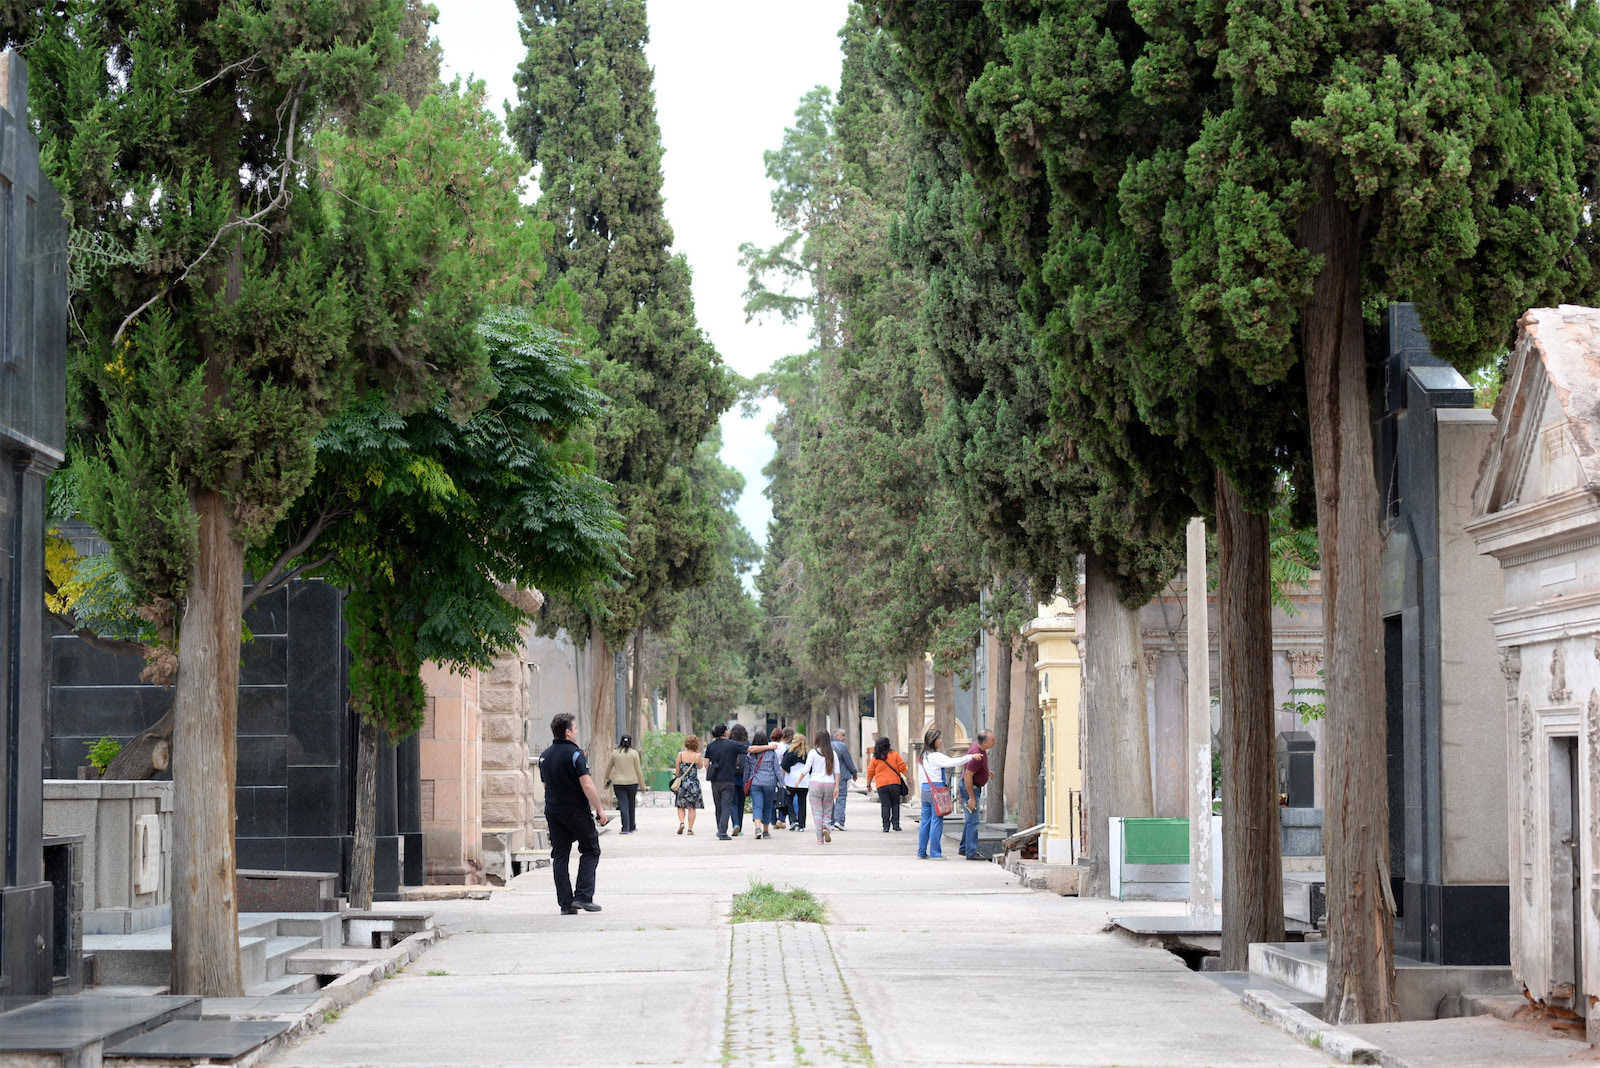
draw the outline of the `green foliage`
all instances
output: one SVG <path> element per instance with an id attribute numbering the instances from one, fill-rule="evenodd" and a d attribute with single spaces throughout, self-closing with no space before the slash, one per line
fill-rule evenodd
<path id="1" fill-rule="evenodd" d="M 675 755 L 683 749 L 685 734 L 675 730 L 649 730 L 644 733 L 638 741 L 642 765 L 646 772 L 664 770 L 675 771 Z"/>
<path id="2" fill-rule="evenodd" d="M 538 227 L 516 232 L 497 194 L 524 173 L 498 147 L 479 110 L 451 90 L 412 110 L 396 91 L 411 91 L 438 57 L 425 44 L 428 10 L 408 0 L 330 0 L 310 8 L 292 0 L 193 9 L 174 3 L 9 4 L 0 19 L 8 44 L 27 45 L 31 113 L 43 143 L 43 161 L 69 208 L 74 233 L 74 307 L 68 377 L 72 435 L 80 449 L 83 515 L 105 539 L 134 600 L 162 634 L 175 632 L 198 549 L 194 500 L 214 490 L 224 501 L 230 534 L 247 545 L 264 543 L 315 474 L 316 439 L 328 421 L 361 387 L 382 387 L 403 411 L 449 400 L 462 407 L 481 402 L 487 384 L 486 354 L 474 330 L 478 313 L 496 300 L 516 299 Z M 458 123 L 477 111 L 477 130 Z"/>
<path id="3" fill-rule="evenodd" d="M 110 764 L 119 754 L 123 747 L 121 741 L 108 737 L 102 737 L 91 743 L 86 743 L 87 757 L 90 764 L 99 774 L 103 775 Z"/>
<path id="4" fill-rule="evenodd" d="M 551 300 L 558 285 L 581 302 L 582 320 L 596 331 L 590 354 L 596 382 L 610 402 L 594 436 L 596 472 L 615 486 L 629 547 L 630 573 L 594 607 L 555 597 L 547 607 L 548 620 L 584 642 L 594 621 L 614 647 L 644 621 L 662 629 L 676 609 L 675 594 L 707 583 L 713 572 L 723 523 L 719 500 L 698 486 L 693 469 L 698 447 L 734 399 L 733 384 L 695 320 L 687 261 L 669 250 L 673 240 L 661 193 L 661 148 L 649 65 L 644 49 L 648 34 L 643 0 L 519 0 L 528 54 L 518 73 L 519 102 L 510 119 L 510 133 L 526 158 L 539 167 L 540 213 L 556 226 L 544 299 Z"/>
<path id="5" fill-rule="evenodd" d="M 437 661 L 461 669 L 490 667 L 494 654 L 519 645 L 533 605 L 509 595 L 511 586 L 557 593 L 586 604 L 621 570 L 621 525 L 607 486 L 582 464 L 583 446 L 573 435 L 600 411 L 601 399 L 569 343 L 521 309 L 497 309 L 485 315 L 477 330 L 489 356 L 490 403 L 461 422 L 447 399 L 411 415 L 396 412 L 386 394 L 373 389 L 340 412 L 319 438 L 316 479 L 278 534 L 274 547 L 301 547 L 298 557 L 353 591 L 348 606 L 352 703 L 398 739 L 420 724 L 422 693 L 416 677 L 422 661 Z"/>
<path id="6" fill-rule="evenodd" d="M 779 890 L 769 883 L 752 880 L 748 889 L 734 896 L 731 906 L 730 923 L 755 922 L 798 922 L 822 924 L 826 922 L 826 908 L 811 892 L 802 888 Z"/>
<path id="7" fill-rule="evenodd" d="M 700 445 L 692 473 L 699 494 L 719 500 L 721 526 L 711 578 L 705 584 L 675 595 L 668 628 L 652 637 L 661 665 L 658 674 L 676 678 L 679 702 L 686 702 L 691 710 L 690 724 L 700 731 L 749 699 L 751 687 L 749 655 L 759 627 L 760 610 L 742 580 L 760 559 L 760 550 L 733 512 L 745 483 L 740 474 L 720 461 L 721 435 L 716 429 Z"/>

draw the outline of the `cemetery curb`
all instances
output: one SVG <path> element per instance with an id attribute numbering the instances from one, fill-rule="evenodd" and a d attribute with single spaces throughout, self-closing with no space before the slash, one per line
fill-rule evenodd
<path id="1" fill-rule="evenodd" d="M 1239 1000 L 1246 1010 L 1281 1029 L 1312 1047 L 1344 1063 L 1359 1064 L 1380 1064 L 1381 1048 L 1349 1033 L 1330 1028 L 1320 1020 L 1266 990 L 1244 990 Z"/>
<path id="2" fill-rule="evenodd" d="M 394 952 L 388 957 L 345 973 L 321 989 L 320 995 L 306 1010 L 276 1018 L 289 1022 L 290 1026 L 272 1039 L 229 1064 L 244 1068 L 265 1062 L 320 1029 L 333 1016 L 369 993 L 379 981 L 391 977 L 413 962 L 444 936 L 442 928 L 434 927 L 412 934 L 393 946 Z"/>

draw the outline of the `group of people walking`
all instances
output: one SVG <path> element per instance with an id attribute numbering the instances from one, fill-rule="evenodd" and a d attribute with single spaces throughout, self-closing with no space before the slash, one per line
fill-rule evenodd
<path id="1" fill-rule="evenodd" d="M 811 739 L 789 727 L 749 734 L 743 725 L 719 723 L 712 728 L 712 740 L 702 753 L 699 737 L 689 736 L 675 759 L 673 782 L 680 834 L 694 835 L 697 812 L 705 807 L 704 795 L 709 788 L 716 812 L 716 838 L 726 841 L 743 833 L 746 798 L 750 804 L 754 838 L 770 838 L 773 831 L 805 832 L 809 819 L 818 844 L 831 843 L 833 832 L 845 830 L 846 790 L 860 775 L 841 730 L 817 732 Z M 954 807 L 945 776 L 950 769 L 960 769 L 959 802 L 965 808 L 961 852 L 967 859 L 982 860 L 977 839 L 981 794 L 990 777 L 986 752 L 995 742 L 991 731 L 980 731 L 965 755 L 951 756 L 942 751 L 942 730 L 928 729 L 916 776 L 920 803 L 917 857 L 942 860 L 943 819 Z M 883 833 L 900 833 L 903 802 L 911 795 L 910 768 L 886 737 L 879 737 L 864 771 L 868 787 L 877 792 Z M 632 816 L 624 815 L 624 833 L 628 833 Z"/>
<path id="2" fill-rule="evenodd" d="M 845 789 L 860 776 L 841 731 L 817 731 L 810 740 L 788 727 L 749 736 L 743 725 L 718 723 L 703 753 L 698 736 L 689 736 L 676 756 L 672 783 L 681 834 L 693 835 L 696 813 L 704 807 L 704 787 L 709 786 L 716 807 L 717 839 L 728 840 L 742 833 L 745 802 L 749 798 L 755 838 L 770 838 L 773 830 L 805 831 L 808 815 L 819 845 L 832 842 L 832 832 L 845 830 Z M 600 851 L 598 829 L 608 822 L 570 714 L 559 714 L 551 722 L 553 742 L 539 757 L 558 906 L 564 915 L 601 911 L 593 899 Z M 970 860 L 980 860 L 977 831 L 982 793 L 990 778 L 987 755 L 995 740 L 991 731 L 980 731 L 964 756 L 944 754 L 941 730 L 928 729 L 917 770 L 920 809 L 917 858 L 942 860 L 943 819 L 955 809 L 945 774 L 960 768 L 959 799 L 965 810 L 961 852 Z M 910 795 L 907 763 L 885 738 L 878 738 L 865 770 L 869 787 L 878 792 L 883 833 L 899 832 L 902 802 Z M 623 835 L 636 832 L 636 795 L 643 782 L 642 762 L 630 736 L 624 735 L 607 759 L 603 779 L 615 789 Z M 575 844 L 580 855 L 576 883 L 569 874 L 570 852 Z"/>

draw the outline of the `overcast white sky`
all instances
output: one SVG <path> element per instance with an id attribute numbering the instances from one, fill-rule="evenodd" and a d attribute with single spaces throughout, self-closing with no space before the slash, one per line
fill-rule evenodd
<path id="1" fill-rule="evenodd" d="M 667 214 L 675 232 L 676 250 L 685 253 L 694 272 L 694 294 L 699 321 L 729 366 L 745 377 L 766 369 L 777 357 L 810 347 L 805 329 L 773 322 L 745 324 L 742 308 L 745 275 L 738 265 L 738 247 L 745 240 L 767 245 L 777 241 L 761 154 L 778 145 L 802 94 L 818 83 L 836 88 L 841 60 L 837 33 L 846 18 L 847 0 L 810 0 L 801 4 L 729 0 L 649 0 L 651 58 L 664 148 L 664 188 Z M 442 46 L 446 72 L 485 80 L 491 101 L 515 101 L 515 71 L 523 56 L 515 0 L 434 0 L 441 14 L 436 34 Z M 723 418 L 724 460 L 745 475 L 746 488 L 738 510 L 742 522 L 763 543 L 770 514 L 761 470 L 773 452 L 764 428 L 772 412 L 744 420 L 736 408 Z"/>

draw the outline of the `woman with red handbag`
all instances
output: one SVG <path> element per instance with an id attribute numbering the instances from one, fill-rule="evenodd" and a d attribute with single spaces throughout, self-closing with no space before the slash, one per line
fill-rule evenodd
<path id="1" fill-rule="evenodd" d="M 945 769 L 965 765 L 974 755 L 952 757 L 940 752 L 942 733 L 938 728 L 928 728 L 924 740 L 924 752 L 919 765 L 921 804 L 917 858 L 922 859 L 942 859 L 942 837 L 944 817 L 954 811 L 954 802 L 944 776 Z"/>

